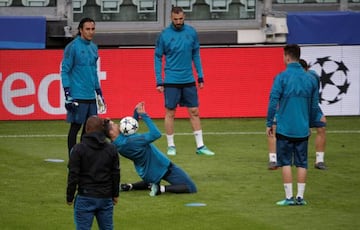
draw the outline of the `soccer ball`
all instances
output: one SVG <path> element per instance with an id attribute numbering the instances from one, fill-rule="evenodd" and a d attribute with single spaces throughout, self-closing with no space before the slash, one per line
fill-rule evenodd
<path id="1" fill-rule="evenodd" d="M 125 136 L 131 135 L 137 132 L 139 126 L 138 121 L 134 118 L 130 116 L 128 116 L 121 119 L 120 124 L 120 130 Z"/>
<path id="2" fill-rule="evenodd" d="M 320 89 L 319 93 L 321 104 L 333 104 L 343 99 L 349 89 L 350 83 L 348 79 L 348 74 L 349 70 L 343 61 L 337 61 L 333 60 L 328 56 L 320 58 L 317 58 L 316 62 L 309 67 L 316 71 L 320 76 Z"/>

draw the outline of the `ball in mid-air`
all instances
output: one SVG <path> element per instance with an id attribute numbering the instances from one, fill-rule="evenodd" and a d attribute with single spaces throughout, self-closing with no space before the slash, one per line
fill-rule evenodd
<path id="1" fill-rule="evenodd" d="M 122 133 L 127 136 L 127 135 L 131 135 L 137 132 L 139 126 L 138 121 L 134 118 L 130 116 L 127 116 L 120 120 L 120 129 L 121 133 Z"/>

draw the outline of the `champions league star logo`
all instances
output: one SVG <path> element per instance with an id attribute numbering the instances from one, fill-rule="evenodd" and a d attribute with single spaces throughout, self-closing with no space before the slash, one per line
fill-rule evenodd
<path id="1" fill-rule="evenodd" d="M 319 95 L 321 104 L 328 104 L 328 105 L 336 103 L 342 99 L 348 91 L 350 84 L 348 80 L 348 74 L 349 70 L 341 60 L 340 62 L 330 59 L 330 56 L 326 56 L 328 57 L 317 58 L 316 63 L 310 64 L 310 68 L 315 70 L 319 74 L 320 72 L 320 84 Z"/>

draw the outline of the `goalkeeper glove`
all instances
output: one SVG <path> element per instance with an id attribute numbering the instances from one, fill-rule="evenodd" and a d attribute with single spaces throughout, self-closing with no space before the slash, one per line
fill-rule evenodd
<path id="1" fill-rule="evenodd" d="M 78 103 L 74 101 L 74 100 L 71 96 L 70 92 L 70 88 L 69 87 L 65 87 L 64 89 L 65 97 L 65 106 L 66 110 L 71 112 L 71 111 L 75 110 L 75 109 L 78 105 Z"/>
<path id="2" fill-rule="evenodd" d="M 105 101 L 103 97 L 101 89 L 100 88 L 95 90 L 97 95 L 96 98 L 98 112 L 99 114 L 103 114 L 106 113 L 106 109 L 107 110 Z"/>

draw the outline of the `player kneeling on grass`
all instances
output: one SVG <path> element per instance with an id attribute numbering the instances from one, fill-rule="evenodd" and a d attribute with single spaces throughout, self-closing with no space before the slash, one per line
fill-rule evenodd
<path id="1" fill-rule="evenodd" d="M 130 131 L 131 128 L 126 131 L 117 124 L 110 120 L 105 123 L 105 130 L 106 134 L 116 146 L 119 153 L 126 158 L 130 159 L 134 164 L 137 173 L 142 178 L 142 182 L 134 183 L 141 186 L 134 186 L 133 189 L 149 189 L 149 184 L 151 184 L 150 189 L 151 189 L 150 196 L 155 196 L 165 192 L 180 193 L 193 193 L 197 192 L 196 186 L 192 180 L 185 171 L 168 159 L 153 143 L 153 142 L 161 137 L 161 133 L 149 116 L 145 111 L 144 102 L 140 102 L 136 106 L 133 117 L 138 121 L 139 115 L 150 130 L 145 133 L 138 133 Z M 167 181 L 171 185 L 160 185 L 161 180 Z M 137 126 L 133 128 L 137 131 Z"/>

